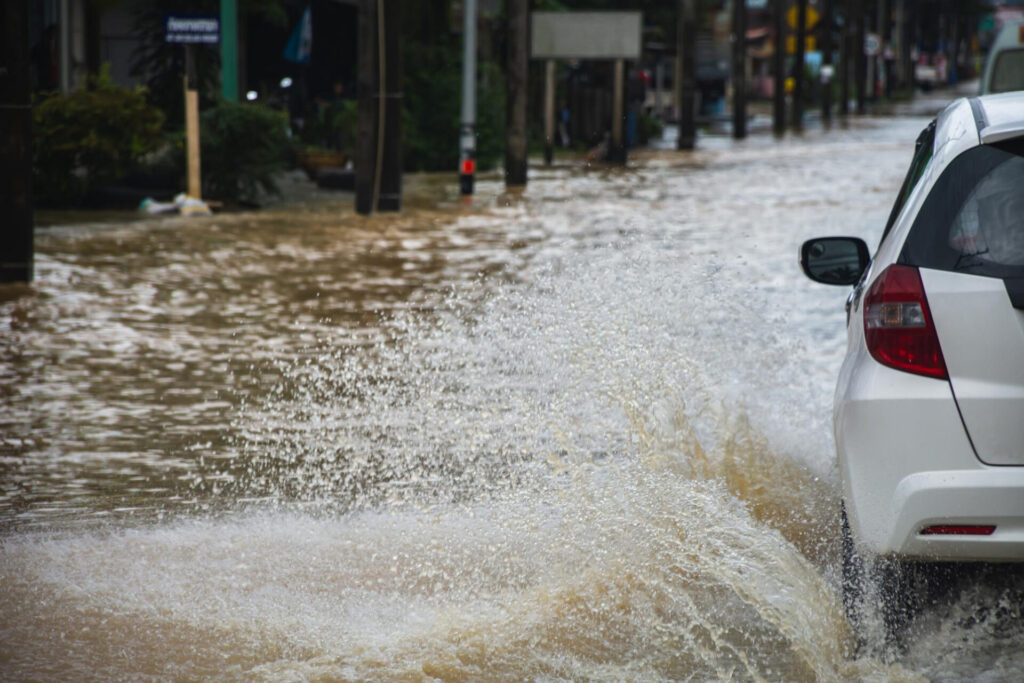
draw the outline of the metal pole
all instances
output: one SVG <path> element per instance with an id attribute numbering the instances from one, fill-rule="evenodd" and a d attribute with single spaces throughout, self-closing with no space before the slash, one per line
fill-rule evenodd
<path id="1" fill-rule="evenodd" d="M 0 217 L 0 282 L 31 281 L 34 274 L 34 224 L 32 194 L 32 162 L 28 19 L 31 0 L 6 0 L 0 7 L 0 83 Z"/>
<path id="2" fill-rule="evenodd" d="M 220 0 L 221 38 L 220 46 L 222 87 L 222 97 L 227 100 L 238 101 L 238 40 L 237 17 L 237 0 Z"/>
<path id="3" fill-rule="evenodd" d="M 477 6 L 476 0 L 464 0 L 464 34 L 463 57 L 462 109 L 460 135 L 460 191 L 464 196 L 473 194 L 476 143 L 475 134 L 476 95 L 475 91 L 476 71 L 476 28 Z"/>
<path id="4" fill-rule="evenodd" d="M 695 102 L 696 80 L 696 0 L 679 0 L 677 30 L 677 60 L 678 68 L 677 105 L 679 112 L 677 150 L 694 150 L 696 139 L 696 119 Z"/>
<path id="5" fill-rule="evenodd" d="M 739 139 L 745 138 L 747 134 L 746 79 L 746 45 L 745 41 L 746 25 L 746 9 L 745 0 L 733 0 L 733 39 L 732 72 L 733 96 L 733 137 Z"/>
<path id="6" fill-rule="evenodd" d="M 505 175 L 506 186 L 523 186 L 527 185 L 528 155 L 527 116 L 528 92 L 528 0 L 507 0 L 507 22 L 508 40 L 506 88 L 507 112 Z"/>

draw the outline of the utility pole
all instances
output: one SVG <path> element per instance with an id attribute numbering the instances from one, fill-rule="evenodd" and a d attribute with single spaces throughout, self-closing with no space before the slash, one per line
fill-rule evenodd
<path id="1" fill-rule="evenodd" d="M 377 211 L 396 211 L 401 209 L 401 103 L 400 0 L 360 0 L 358 14 L 358 115 L 355 169 L 356 211 L 364 215 Z"/>
<path id="2" fill-rule="evenodd" d="M 462 88 L 462 109 L 460 133 L 460 191 L 464 196 L 473 194 L 476 142 L 475 126 L 476 106 L 476 28 L 477 6 L 476 0 L 465 0 L 463 6 L 464 18 Z"/>
<path id="3" fill-rule="evenodd" d="M 696 0 L 678 0 L 677 17 L 677 75 L 678 81 L 676 89 L 677 100 L 676 104 L 679 112 L 677 150 L 691 150 L 695 148 L 696 136 L 695 100 L 696 78 Z"/>
<path id="4" fill-rule="evenodd" d="M 613 84 L 611 137 L 607 157 L 608 161 L 625 165 L 627 156 L 625 143 L 624 128 L 625 110 L 624 89 L 625 68 L 624 59 L 618 58 L 613 61 Z"/>
<path id="5" fill-rule="evenodd" d="M 852 48 L 855 62 L 855 75 L 856 113 L 862 116 L 866 111 L 866 94 L 867 58 L 865 51 L 866 24 L 865 0 L 853 0 L 854 6 L 853 16 L 856 22 L 856 26 Z"/>
<path id="6" fill-rule="evenodd" d="M 30 0 L 5 0 L 0 8 L 0 214 L 3 218 L 0 230 L 0 282 L 32 281 L 34 273 L 34 224 L 32 197 L 31 122 L 29 67 L 28 21 Z"/>
<path id="7" fill-rule="evenodd" d="M 376 138 L 378 126 L 377 87 L 377 28 L 376 24 L 377 0 L 360 0 L 358 8 L 357 81 L 357 132 L 355 170 L 355 207 L 358 214 L 367 215 L 375 211 L 374 183 L 376 156 Z"/>
<path id="8" fill-rule="evenodd" d="M 804 75 L 807 32 L 807 0 L 797 0 L 796 31 L 795 59 L 794 64 L 793 119 L 793 129 L 799 131 L 803 130 L 803 103 Z"/>
<path id="9" fill-rule="evenodd" d="M 733 96 L 733 138 L 742 139 L 747 136 L 746 78 L 746 5 L 745 0 L 732 0 L 733 6 L 732 29 L 732 74 Z"/>
<path id="10" fill-rule="evenodd" d="M 880 40 L 881 49 L 877 59 L 879 79 L 883 87 L 882 93 L 887 97 L 891 97 L 891 85 L 890 62 L 887 56 L 890 50 L 891 36 L 891 8 L 888 0 L 877 0 L 878 18 L 878 32 Z"/>
<path id="11" fill-rule="evenodd" d="M 822 119 L 827 124 L 831 122 L 832 114 L 832 78 L 834 78 L 832 33 L 833 27 L 833 0 L 821 0 L 821 48 L 823 55 L 823 64 L 821 81 L 822 95 Z"/>
<path id="12" fill-rule="evenodd" d="M 220 18 L 221 34 L 220 41 L 222 92 L 222 97 L 227 100 L 238 101 L 238 55 L 237 0 L 220 0 Z"/>
<path id="13" fill-rule="evenodd" d="M 505 176 L 506 186 L 525 186 L 527 182 L 528 155 L 527 114 L 528 87 L 528 0 L 507 0 L 507 40 L 506 91 L 507 109 Z"/>
<path id="14" fill-rule="evenodd" d="M 553 156 L 555 129 L 555 110 L 556 66 L 555 60 L 549 58 L 545 62 L 545 88 L 544 111 L 544 158 L 546 167 L 553 163 Z"/>
<path id="15" fill-rule="evenodd" d="M 383 83 L 383 93 L 385 105 L 384 120 L 384 138 L 381 146 L 380 177 L 377 207 L 378 211 L 400 211 L 402 196 L 402 140 L 401 129 L 403 94 L 402 89 L 402 79 L 401 0 L 379 0 L 381 8 L 377 16 L 383 25 L 379 27 L 378 34 L 384 41 L 384 50 L 378 50 L 382 60 L 380 77 Z"/>
<path id="16" fill-rule="evenodd" d="M 851 59 L 852 54 L 851 47 L 851 14 L 852 0 L 842 0 L 843 5 L 843 16 L 842 29 L 840 33 L 840 91 L 839 114 L 844 117 L 849 114 L 849 107 Z"/>
<path id="17" fill-rule="evenodd" d="M 786 52 L 786 41 L 785 18 L 787 0 L 773 0 L 774 55 L 773 60 L 774 77 L 773 108 L 773 132 L 779 136 L 784 135 L 786 124 L 786 94 L 785 90 L 786 76 L 785 72 Z"/>

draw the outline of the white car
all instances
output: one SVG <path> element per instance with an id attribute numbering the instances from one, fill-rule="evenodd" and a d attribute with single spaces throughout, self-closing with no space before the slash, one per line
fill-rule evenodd
<path id="1" fill-rule="evenodd" d="M 844 602 L 855 620 L 863 600 L 864 559 L 882 570 L 883 615 L 889 627 L 897 626 L 908 610 L 906 577 L 922 566 L 941 567 L 936 561 L 1024 561 L 1024 91 L 954 101 L 919 136 L 914 157 L 873 259 L 862 239 L 847 237 L 809 239 L 801 248 L 803 271 L 816 282 L 854 287 L 846 302 L 848 346 L 834 397 L 834 431 L 842 489 L 844 546 Z"/>

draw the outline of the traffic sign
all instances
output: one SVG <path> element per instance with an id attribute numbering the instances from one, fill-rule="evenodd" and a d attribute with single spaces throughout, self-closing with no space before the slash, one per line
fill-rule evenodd
<path id="1" fill-rule="evenodd" d="M 805 29 L 811 29 L 816 25 L 820 19 L 820 15 L 812 6 L 808 5 L 806 9 L 805 22 Z M 798 8 L 795 4 L 788 11 L 786 16 L 788 24 L 792 28 L 797 28 L 798 18 Z"/>
<path id="2" fill-rule="evenodd" d="M 869 33 L 865 35 L 864 44 L 864 54 L 868 56 L 878 56 L 881 52 L 881 40 L 879 35 L 874 33 Z"/>
<path id="3" fill-rule="evenodd" d="M 220 40 L 220 17 L 216 14 L 166 14 L 164 18 L 164 37 L 166 43 L 189 44 L 218 44 Z"/>

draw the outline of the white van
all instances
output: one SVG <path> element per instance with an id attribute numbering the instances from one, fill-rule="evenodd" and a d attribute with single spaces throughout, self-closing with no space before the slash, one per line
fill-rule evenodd
<path id="1" fill-rule="evenodd" d="M 981 86 L 981 94 L 985 94 L 1024 90 L 1024 22 L 1015 22 L 1004 25 L 989 52 Z"/>

